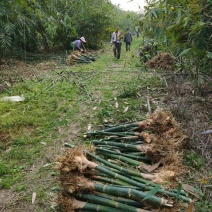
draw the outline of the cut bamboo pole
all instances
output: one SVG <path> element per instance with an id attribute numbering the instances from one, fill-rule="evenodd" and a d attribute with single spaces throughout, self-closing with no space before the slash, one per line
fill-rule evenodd
<path id="1" fill-rule="evenodd" d="M 149 211 L 140 208 L 136 208 L 132 206 L 127 205 L 113 200 L 103 198 L 99 196 L 94 195 L 90 194 L 78 193 L 72 195 L 77 198 L 82 198 L 83 201 L 86 201 L 91 202 L 95 204 L 98 204 L 108 206 L 114 208 L 120 209 L 124 211 L 135 212 L 147 212 Z"/>
<path id="2" fill-rule="evenodd" d="M 76 199 L 73 197 L 62 197 L 61 201 L 65 201 L 63 200 L 65 199 L 67 210 L 67 211 L 81 209 L 91 211 L 107 212 L 112 211 L 116 212 L 120 212 L 124 211 L 122 209 L 118 209 L 114 207 L 109 207 L 104 205 L 91 203 L 87 202 L 80 201 Z M 126 212 L 128 211 L 126 210 L 125 210 Z"/>
<path id="3" fill-rule="evenodd" d="M 141 202 L 130 199 L 128 199 L 121 197 L 114 196 L 103 193 L 97 193 L 96 195 L 106 199 L 114 200 L 123 204 L 132 206 L 137 208 L 141 208 L 146 207 L 144 206 L 146 205 Z"/>
<path id="4" fill-rule="evenodd" d="M 100 153 L 108 157 L 117 159 L 123 162 L 125 162 L 134 166 L 139 166 L 139 168 L 141 168 L 145 170 L 147 170 L 149 166 L 149 165 L 146 164 L 142 162 L 137 161 L 133 159 L 120 155 L 117 154 L 117 155 L 109 153 L 103 151 Z M 143 158 L 142 158 L 143 160 L 145 159 Z"/>
<path id="5" fill-rule="evenodd" d="M 93 140 L 92 143 L 94 144 L 98 144 L 102 145 L 102 144 L 111 146 L 124 148 L 138 151 L 145 153 L 146 153 L 148 148 L 146 146 L 142 145 L 134 145 L 119 143 L 115 142 L 111 142 L 103 141 Z"/>
<path id="6" fill-rule="evenodd" d="M 138 187 L 139 188 L 149 190 L 153 189 L 153 187 L 152 186 L 148 186 L 144 184 L 138 182 L 134 180 L 132 180 L 126 177 L 120 175 L 116 173 L 114 175 L 114 172 L 110 173 L 109 169 L 107 173 L 105 172 L 105 168 L 100 166 L 96 166 L 95 169 L 109 175 L 113 177 L 124 181 L 130 184 Z M 118 170 L 130 174 L 134 173 L 132 174 L 142 177 L 142 173 L 137 172 L 126 169 L 110 163 L 109 162 L 102 159 L 97 156 L 93 155 L 92 153 L 86 152 L 86 154 L 87 154 L 98 161 L 103 163 L 108 166 Z M 163 194 L 167 195 L 171 197 L 175 197 L 176 199 L 177 194 L 173 192 L 168 191 L 163 189 L 159 189 L 157 193 Z M 179 199 L 184 200 L 182 201 L 187 202 L 189 203 L 193 201 L 191 199 L 186 197 L 182 195 L 179 195 Z"/>
<path id="7" fill-rule="evenodd" d="M 140 156 L 133 155 L 122 153 L 117 152 L 110 150 L 109 150 L 102 148 L 97 148 L 99 147 L 95 148 L 96 151 L 101 153 L 102 152 L 110 153 L 118 155 L 120 155 L 130 158 L 138 160 L 143 160 L 150 161 L 150 159 L 146 156 L 142 156 L 144 157 Z"/>
<path id="8" fill-rule="evenodd" d="M 123 137 L 130 136 L 138 136 L 139 138 L 143 138 L 142 137 L 141 133 L 137 132 L 114 132 L 104 131 L 106 132 L 102 131 L 97 131 L 95 132 L 88 132 L 85 134 L 90 135 L 110 135 Z"/>
<path id="9" fill-rule="evenodd" d="M 124 185 L 122 186 L 126 185 L 122 182 L 120 182 L 116 180 L 112 179 L 99 176 L 91 176 L 90 178 L 96 181 L 99 181 L 107 183 L 114 185 Z"/>
<path id="10" fill-rule="evenodd" d="M 139 188 L 148 190 L 152 190 L 153 188 L 152 186 L 148 186 L 139 182 L 136 181 L 120 175 L 111 171 L 106 168 L 102 166 L 100 166 L 94 163 L 89 161 L 85 158 L 83 158 L 83 160 L 87 160 L 87 162 L 90 166 L 90 168 L 93 168 L 97 170 L 115 178 L 116 179 L 118 179 L 128 183 L 128 184 L 136 186 Z M 86 154 L 98 161 L 108 166 L 118 170 L 129 174 L 133 174 L 135 176 L 143 177 L 143 174 L 138 172 L 133 171 L 120 167 L 105 160 L 91 153 L 86 151 Z M 176 198 L 177 196 L 177 194 L 173 192 L 168 191 L 163 189 L 160 189 L 156 192 L 158 193 L 167 195 L 167 196 Z M 188 203 L 192 202 L 192 200 L 182 195 L 179 195 L 179 199 L 183 200 L 184 202 L 188 202 Z M 64 145 L 68 147 L 69 146 L 67 143 Z"/>
<path id="11" fill-rule="evenodd" d="M 126 131 L 127 129 L 136 127 L 139 128 L 141 123 L 142 122 L 135 122 L 133 123 L 126 124 L 122 125 L 118 125 L 113 127 L 110 127 L 104 130 L 98 131 L 96 132 L 111 132 L 119 130 Z"/>
<path id="12" fill-rule="evenodd" d="M 111 186 L 103 184 L 96 183 L 89 181 L 85 182 L 85 180 L 83 184 L 80 184 L 80 190 L 85 190 L 89 189 L 90 190 L 94 190 L 108 194 L 114 195 L 127 198 L 134 199 L 140 201 L 144 200 L 143 201 L 152 205 L 159 206 L 170 207 L 168 208 L 173 207 L 172 202 L 169 202 L 169 201 L 159 197 L 152 195 L 145 199 L 145 196 L 146 198 L 148 194 L 144 192 L 136 190 L 137 189 L 126 188 L 114 186 Z M 70 191 L 69 188 L 66 188 L 68 192 L 72 193 L 73 192 L 72 187 L 71 187 Z"/>

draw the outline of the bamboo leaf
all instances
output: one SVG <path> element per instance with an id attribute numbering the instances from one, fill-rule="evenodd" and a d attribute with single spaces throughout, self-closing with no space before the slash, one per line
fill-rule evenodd
<path id="1" fill-rule="evenodd" d="M 160 189 L 160 185 L 157 185 L 151 190 L 150 191 L 142 201 L 146 200 L 152 197 L 152 195 L 153 197 L 155 193 L 156 194 Z"/>
<path id="2" fill-rule="evenodd" d="M 179 24 L 181 20 L 181 9 L 179 7 L 178 11 L 177 22 L 175 23 Z"/>
<path id="3" fill-rule="evenodd" d="M 212 57 L 212 52 L 206 51 L 206 56 L 211 59 Z"/>
<path id="4" fill-rule="evenodd" d="M 119 104 L 118 106 L 118 102 L 115 102 L 115 107 L 118 108 Z"/>
<path id="5" fill-rule="evenodd" d="M 190 48 L 187 49 L 182 52 L 181 53 L 179 56 L 184 56 L 189 55 L 192 49 Z"/>
<path id="6" fill-rule="evenodd" d="M 199 195 L 197 189 L 194 188 L 194 187 L 187 184 L 182 184 L 182 186 L 183 190 L 184 190 L 189 193 L 193 195 L 194 196 L 199 199 Z"/>
<path id="7" fill-rule="evenodd" d="M 158 168 L 161 163 L 161 159 L 159 162 L 154 164 L 150 166 L 149 166 L 147 171 L 150 172 L 151 172 Z"/>
<path id="8" fill-rule="evenodd" d="M 157 18 L 157 14 L 155 10 L 152 10 L 153 15 L 156 19 Z"/>
<path id="9" fill-rule="evenodd" d="M 36 199 L 36 192 L 33 192 L 32 197 L 32 204 L 34 204 Z"/>
<path id="10" fill-rule="evenodd" d="M 129 107 L 127 106 L 128 107 L 124 107 L 124 112 L 123 110 L 124 113 L 127 112 Z"/>

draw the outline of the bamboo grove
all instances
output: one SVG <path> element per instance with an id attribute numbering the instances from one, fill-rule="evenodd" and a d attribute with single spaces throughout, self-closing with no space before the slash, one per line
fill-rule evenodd
<path id="1" fill-rule="evenodd" d="M 65 142 L 63 155 L 57 157 L 56 162 L 56 166 L 59 171 L 58 180 L 61 188 L 57 188 L 58 194 L 55 201 L 57 206 L 63 211 L 100 211 L 104 212 L 117 211 L 138 211 L 142 212 L 153 211 L 176 211 L 187 208 L 193 201 L 189 193 L 182 189 L 182 184 L 180 181 L 183 175 L 188 174 L 188 169 L 182 164 L 182 150 L 186 137 L 181 131 L 170 113 L 162 111 L 157 111 L 141 122 L 123 124 L 114 126 L 108 125 L 102 129 L 95 131 L 88 131 L 82 144 L 75 146 Z"/>
<path id="2" fill-rule="evenodd" d="M 176 72 L 183 72 L 187 73 L 197 86 L 200 86 L 209 80 L 208 78 L 212 73 L 212 44 L 211 40 L 212 28 L 211 22 L 212 16 L 212 0 L 195 0 L 191 1 L 187 0 L 179 0 L 181 1 L 173 0 L 147 0 L 148 4 L 145 8 L 145 15 L 140 19 L 140 23 L 144 37 L 155 38 L 155 42 L 161 45 L 162 49 L 174 55 L 178 62 L 174 68 Z"/>
<path id="3" fill-rule="evenodd" d="M 27 52 L 48 51 L 55 49 L 69 49 L 69 45 L 72 40 L 77 39 L 82 36 L 86 36 L 87 47 L 94 49 L 102 48 L 102 42 L 109 39 L 107 35 L 111 33 L 115 25 L 120 24 L 120 20 L 124 23 L 128 22 L 132 23 L 130 16 L 134 17 L 138 17 L 138 15 L 132 12 L 125 12 L 116 7 L 108 0 L 27 0 L 4 0 L 0 2 L 0 56 L 14 53 L 14 48 L 20 54 L 23 50 Z M 113 21 L 118 19 L 119 23 Z"/>

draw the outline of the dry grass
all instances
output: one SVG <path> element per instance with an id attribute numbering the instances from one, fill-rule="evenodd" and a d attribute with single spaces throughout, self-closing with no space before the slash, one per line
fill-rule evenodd
<path id="1" fill-rule="evenodd" d="M 145 65 L 146 66 L 149 68 L 152 68 L 164 70 L 170 70 L 172 67 L 175 61 L 173 57 L 168 53 L 162 52 L 159 53 L 154 57 L 146 62 Z"/>

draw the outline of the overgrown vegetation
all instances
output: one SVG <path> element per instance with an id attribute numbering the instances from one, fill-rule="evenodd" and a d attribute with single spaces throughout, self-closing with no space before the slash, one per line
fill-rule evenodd
<path id="1" fill-rule="evenodd" d="M 123 27 L 128 22 L 127 27 L 131 26 L 137 14 L 123 11 L 115 7 L 107 0 L 46 0 L 48 1 L 36 0 L 32 1 L 28 0 L 17 0 L 13 1 L 9 0 L 0 2 L 0 49 L 1 54 L 14 54 L 14 48 L 18 51 L 29 51 L 33 52 L 37 50 L 48 50 L 61 48 L 69 49 L 70 42 L 83 36 L 86 37 L 87 43 L 87 48 L 98 49 L 102 47 L 102 42 L 110 39 L 111 30 L 113 30 L 117 23 L 122 22 Z"/>
<path id="2" fill-rule="evenodd" d="M 174 55 L 178 61 L 176 67 L 175 71 L 188 73 L 191 78 L 195 82 L 195 86 L 202 87 L 208 82 L 208 78 L 212 73 L 212 56 L 211 47 L 212 40 L 211 36 L 212 32 L 211 22 L 212 12 L 212 2 L 209 0 L 202 0 L 204 1 L 196 0 L 192 1 L 184 0 L 179 1 L 171 0 L 164 0 L 160 1 L 154 0 L 150 0 L 147 7 L 145 7 L 145 15 L 140 19 L 140 23 L 145 39 L 147 37 L 155 39 L 159 45 L 162 51 L 166 51 Z"/>

